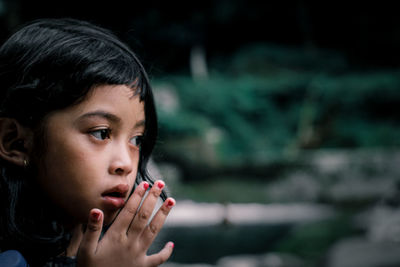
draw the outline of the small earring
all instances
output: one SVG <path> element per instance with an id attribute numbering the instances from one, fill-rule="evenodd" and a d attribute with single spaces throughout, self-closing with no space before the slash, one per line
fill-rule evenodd
<path id="1" fill-rule="evenodd" d="M 28 166 L 28 160 L 24 159 L 23 162 L 24 168 L 27 168 Z"/>

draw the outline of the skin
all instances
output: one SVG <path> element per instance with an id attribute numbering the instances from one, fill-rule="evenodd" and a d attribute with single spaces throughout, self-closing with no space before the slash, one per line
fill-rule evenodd
<path id="1" fill-rule="evenodd" d="M 128 195 L 134 185 L 137 174 L 140 149 L 140 139 L 144 132 L 144 103 L 139 100 L 139 96 L 135 96 L 132 89 L 124 85 L 105 85 L 93 88 L 83 102 L 63 110 L 52 113 L 46 120 L 46 150 L 39 166 L 38 180 L 43 189 L 60 209 L 67 214 L 75 228 L 71 243 L 67 250 L 67 256 L 77 255 L 78 266 L 156 266 L 166 261 L 172 253 L 173 243 L 169 242 L 159 253 L 147 257 L 146 252 L 161 228 L 170 210 L 176 204 L 172 198 L 168 198 L 149 223 L 150 217 L 164 185 L 163 181 L 156 181 L 139 210 L 139 206 L 149 186 L 145 181 L 140 184 L 128 200 Z M 99 239 L 103 225 L 113 223 L 100 242 Z M 121 191 L 118 197 L 108 196 L 107 191 Z M 82 222 L 88 224 L 85 232 L 80 231 Z"/>

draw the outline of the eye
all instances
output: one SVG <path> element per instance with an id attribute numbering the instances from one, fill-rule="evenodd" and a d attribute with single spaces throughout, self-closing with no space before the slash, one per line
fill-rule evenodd
<path id="1" fill-rule="evenodd" d="M 90 132 L 90 134 L 96 138 L 96 139 L 103 140 L 108 139 L 110 138 L 111 130 L 112 129 L 98 129 L 100 130 L 95 130 Z"/>
<path id="2" fill-rule="evenodd" d="M 136 136 L 130 139 L 130 143 L 134 145 L 135 146 L 140 148 L 142 144 L 143 140 L 143 136 L 139 135 L 140 136 Z"/>

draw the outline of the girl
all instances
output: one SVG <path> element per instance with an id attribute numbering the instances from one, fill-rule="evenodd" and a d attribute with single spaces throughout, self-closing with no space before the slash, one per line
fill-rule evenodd
<path id="1" fill-rule="evenodd" d="M 174 199 L 165 197 L 163 181 L 152 182 L 147 173 L 146 166 L 157 137 L 157 120 L 152 93 L 147 75 L 141 64 L 132 51 L 106 30 L 85 22 L 71 19 L 48 19 L 30 23 L 11 36 L 0 49 L 0 248 L 4 256 L 15 250 L 22 254 L 30 266 L 126 266 L 156 266 L 166 261 L 172 253 L 174 243 L 170 242 L 158 253 L 148 256 L 146 252 L 161 228 L 170 210 L 175 204 Z M 149 221 L 159 195 L 166 201 Z"/>

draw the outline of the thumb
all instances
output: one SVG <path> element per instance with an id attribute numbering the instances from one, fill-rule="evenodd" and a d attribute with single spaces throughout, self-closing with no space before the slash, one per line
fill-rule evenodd
<path id="1" fill-rule="evenodd" d="M 96 253 L 96 251 L 99 239 L 101 234 L 103 222 L 103 213 L 101 210 L 97 209 L 92 209 L 90 212 L 89 218 L 86 230 L 83 236 L 82 241 L 79 248 L 79 254 L 83 253 L 84 254 L 88 255 L 92 255 Z"/>

